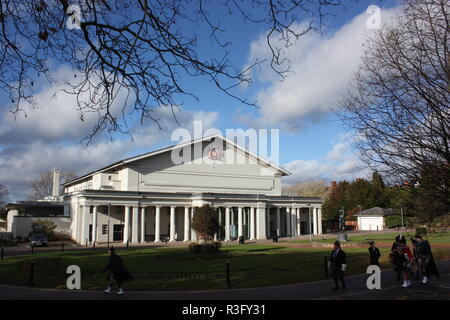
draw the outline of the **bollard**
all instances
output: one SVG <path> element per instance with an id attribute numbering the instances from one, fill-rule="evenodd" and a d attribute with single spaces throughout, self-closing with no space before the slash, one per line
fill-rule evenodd
<path id="1" fill-rule="evenodd" d="M 93 249 L 95 252 L 95 242 L 93 242 Z"/>
<path id="2" fill-rule="evenodd" d="M 61 247 L 61 251 L 64 251 L 64 242 L 62 242 Z"/>
<path id="3" fill-rule="evenodd" d="M 34 252 L 34 245 L 31 245 L 31 254 L 35 253 Z"/>
<path id="4" fill-rule="evenodd" d="M 33 260 L 30 264 L 30 271 L 29 280 L 29 284 L 32 285 L 34 284 L 34 264 Z"/>
<path id="5" fill-rule="evenodd" d="M 324 274 L 325 278 L 328 278 L 328 260 L 326 255 L 324 255 Z"/>
<path id="6" fill-rule="evenodd" d="M 4 259 L 4 246 L 2 246 L 1 251 L 1 259 Z"/>
<path id="7" fill-rule="evenodd" d="M 129 246 L 129 240 L 127 240 L 126 247 L 127 250 Z"/>
<path id="8" fill-rule="evenodd" d="M 230 262 L 228 261 L 226 261 L 226 282 L 227 288 L 230 288 L 231 287 L 230 280 Z"/>
<path id="9" fill-rule="evenodd" d="M 86 239 L 86 243 L 85 245 L 87 248 L 88 244 L 88 239 Z"/>

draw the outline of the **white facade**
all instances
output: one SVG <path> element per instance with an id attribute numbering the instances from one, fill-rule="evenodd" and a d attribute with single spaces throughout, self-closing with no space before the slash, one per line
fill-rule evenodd
<path id="1" fill-rule="evenodd" d="M 359 216 L 358 218 L 357 216 L 358 226 L 358 230 L 367 231 L 380 231 L 384 229 L 384 217 L 382 216 Z"/>
<path id="2" fill-rule="evenodd" d="M 197 208 L 207 204 L 218 208 L 222 230 L 216 237 L 217 240 L 229 240 L 242 235 L 248 239 L 266 239 L 276 232 L 280 236 L 294 236 L 304 232 L 321 234 L 321 198 L 281 197 L 281 177 L 290 174 L 285 170 L 259 158 L 221 136 L 214 136 L 193 141 L 182 146 L 170 147 L 118 162 L 65 184 L 64 189 L 65 214 L 72 216 L 71 230 L 72 236 L 78 243 L 117 241 L 139 243 L 168 239 L 170 241 L 196 241 L 197 237 L 191 226 L 192 218 Z M 182 163 L 174 162 L 174 154 L 180 156 L 191 154 L 190 160 Z M 310 218 L 307 211 L 309 207 L 313 207 Z M 212 148 L 216 153 L 211 156 Z"/>

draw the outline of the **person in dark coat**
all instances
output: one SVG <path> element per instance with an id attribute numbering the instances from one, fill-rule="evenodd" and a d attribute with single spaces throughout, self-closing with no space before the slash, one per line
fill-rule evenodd
<path id="1" fill-rule="evenodd" d="M 344 273 L 347 267 L 346 262 L 346 253 L 341 249 L 341 245 L 339 241 L 334 242 L 334 249 L 332 250 L 330 259 L 329 263 L 329 267 L 331 267 L 331 272 L 334 280 L 335 286 L 332 290 L 338 290 L 339 288 L 338 281 L 340 280 L 342 284 L 343 291 L 346 287 L 344 280 Z"/>
<path id="2" fill-rule="evenodd" d="M 418 243 L 416 239 L 415 238 L 411 238 L 411 240 L 413 247 L 413 256 L 415 261 L 420 263 L 420 259 L 418 253 L 417 247 Z M 415 281 L 419 281 L 420 277 L 420 267 L 416 270 Z"/>
<path id="3" fill-rule="evenodd" d="M 108 294 L 111 293 L 111 289 L 115 284 L 118 288 L 117 295 L 122 295 L 124 292 L 122 287 L 122 283 L 126 281 L 133 280 L 132 276 L 124 266 L 123 261 L 115 252 L 114 248 L 110 246 L 109 251 L 109 262 L 103 271 L 104 272 L 109 271 L 109 274 L 107 278 L 109 282 L 108 288 L 103 291 Z"/>
<path id="4" fill-rule="evenodd" d="M 406 245 L 406 239 L 402 236 L 404 235 L 400 235 L 396 237 L 394 242 L 391 248 L 390 259 L 391 264 L 394 266 L 394 271 L 396 272 L 396 276 L 397 280 L 401 281 L 402 270 L 402 266 L 403 262 L 399 250 L 401 243 L 405 243 Z"/>
<path id="5" fill-rule="evenodd" d="M 370 265 L 375 265 L 380 266 L 379 261 L 379 259 L 381 255 L 379 249 L 375 246 L 375 242 L 371 241 L 373 242 L 370 242 L 370 246 L 368 249 L 370 257 Z"/>
<path id="6" fill-rule="evenodd" d="M 422 273 L 422 283 L 427 284 L 429 275 L 435 275 L 439 278 L 440 276 L 433 258 L 430 245 L 427 240 L 423 240 L 420 235 L 415 235 L 415 239 L 417 243 L 417 248 L 416 248 L 419 266 Z"/>

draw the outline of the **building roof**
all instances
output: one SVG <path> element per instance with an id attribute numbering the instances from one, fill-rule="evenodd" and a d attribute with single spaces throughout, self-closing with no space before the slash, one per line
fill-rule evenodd
<path id="1" fill-rule="evenodd" d="M 219 134 L 207 136 L 198 139 L 192 140 L 187 142 L 166 147 L 160 149 L 136 156 L 121 160 L 110 165 L 84 175 L 80 177 L 67 182 L 62 185 L 66 186 L 77 183 L 98 173 L 113 169 L 122 165 L 131 163 L 132 162 L 140 160 L 178 148 L 181 148 L 185 146 L 190 144 L 194 144 L 201 141 L 210 140 L 214 138 L 218 138 L 242 151 L 255 159 L 259 162 L 263 164 L 271 167 L 279 171 L 283 176 L 290 175 L 290 172 L 266 160 L 259 156 L 244 148 L 238 144 L 230 140 Z"/>
<path id="2" fill-rule="evenodd" d="M 393 214 L 393 209 L 389 208 L 386 208 L 375 207 L 362 211 L 359 213 L 354 214 L 354 216 L 384 216 Z"/>
<path id="3" fill-rule="evenodd" d="M 64 206 L 63 202 L 59 202 L 41 201 L 18 201 L 16 202 L 8 203 L 5 207 L 9 208 L 28 207 L 56 207 L 64 207 Z"/>

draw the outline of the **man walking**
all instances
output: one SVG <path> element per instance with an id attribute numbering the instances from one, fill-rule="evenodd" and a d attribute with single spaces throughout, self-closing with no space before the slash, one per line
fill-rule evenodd
<path id="1" fill-rule="evenodd" d="M 344 274 L 346 267 L 346 256 L 345 252 L 341 249 L 341 245 L 339 241 L 334 242 L 334 248 L 331 254 L 329 265 L 331 267 L 332 275 L 334 280 L 335 286 L 332 290 L 338 290 L 339 288 L 338 281 L 340 280 L 342 284 L 343 291 L 346 287 L 344 280 Z"/>
<path id="2" fill-rule="evenodd" d="M 109 276 L 106 278 L 109 282 L 108 288 L 104 290 L 104 293 L 111 294 L 111 289 L 114 284 L 118 287 L 117 295 L 123 295 L 124 292 L 122 287 L 122 283 L 133 279 L 132 275 L 128 271 L 124 266 L 122 260 L 115 252 L 114 248 L 110 246 L 109 251 L 109 264 L 105 267 L 104 272 L 109 270 Z"/>
<path id="3" fill-rule="evenodd" d="M 417 242 L 417 248 L 416 248 L 419 266 L 422 273 L 422 284 L 427 284 L 429 275 L 434 274 L 439 278 L 439 273 L 436 267 L 432 254 L 430 245 L 427 240 L 423 240 L 421 236 L 417 234 L 414 238 Z"/>
<path id="4" fill-rule="evenodd" d="M 375 242 L 371 241 L 373 242 L 370 242 L 369 252 L 370 258 L 370 265 L 375 265 L 380 266 L 379 261 L 379 259 L 381 255 L 379 249 L 375 246 Z"/>

